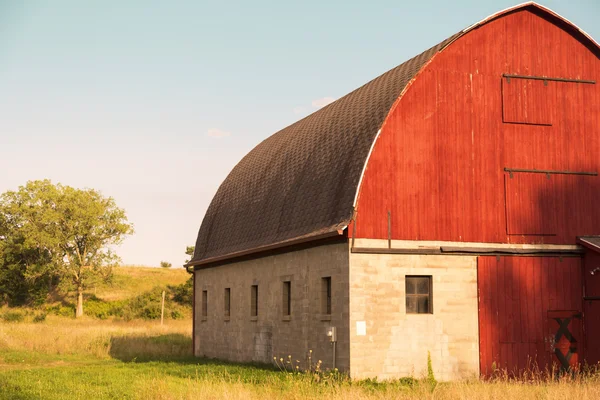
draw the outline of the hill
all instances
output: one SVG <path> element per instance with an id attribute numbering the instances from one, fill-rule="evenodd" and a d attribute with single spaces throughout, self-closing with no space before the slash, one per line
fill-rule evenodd
<path id="1" fill-rule="evenodd" d="M 135 266 L 120 266 L 113 270 L 113 279 L 108 283 L 102 283 L 87 291 L 86 295 L 93 295 L 105 301 L 111 301 L 129 299 L 149 291 L 156 287 L 173 286 L 180 285 L 186 282 L 190 276 L 183 268 L 159 268 Z"/>

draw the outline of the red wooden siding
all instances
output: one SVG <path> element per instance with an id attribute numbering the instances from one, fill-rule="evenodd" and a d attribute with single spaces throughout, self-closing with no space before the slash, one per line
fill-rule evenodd
<path id="1" fill-rule="evenodd" d="M 565 319 L 563 314 L 573 315 L 568 327 L 578 343 L 583 343 L 581 320 L 582 297 L 581 284 L 581 258 L 575 258 L 508 257 L 479 257 L 478 263 L 480 349 L 480 366 L 482 375 L 490 375 L 494 368 L 508 370 L 508 372 L 517 374 L 527 368 L 536 366 L 542 370 L 556 362 L 555 347 L 565 345 L 565 340 L 561 334 L 556 345 L 552 341 L 558 331 L 557 318 Z M 578 354 L 574 359 L 582 360 L 583 348 L 577 348 Z"/>
<path id="2" fill-rule="evenodd" d="M 557 179 L 552 180 L 550 175 L 534 173 L 513 173 L 505 173 L 505 193 L 507 224 L 507 234 L 512 235 L 518 234 L 527 235 L 556 235 L 557 231 L 556 214 L 556 208 L 559 203 L 553 194 L 552 185 Z"/>
<path id="3" fill-rule="evenodd" d="M 586 341 L 586 359 L 589 364 L 596 364 L 600 362 L 600 346 L 597 339 L 600 338 L 600 255 L 599 253 L 588 250 L 584 258 L 584 293 L 585 297 L 584 304 L 584 314 Z"/>
<path id="4" fill-rule="evenodd" d="M 512 78 L 502 79 L 502 92 L 503 122 L 508 123 L 516 123 L 540 125 L 552 125 L 552 120 L 553 112 L 549 112 L 555 103 L 555 92 L 556 82 L 517 78 Z"/>
<path id="5" fill-rule="evenodd" d="M 600 59 L 592 51 L 560 26 L 530 11 L 523 10 L 506 15 L 468 33 L 437 55 L 415 80 L 387 118 L 366 169 L 358 199 L 356 237 L 386 239 L 388 235 L 387 214 L 391 211 L 392 238 L 410 240 L 443 240 L 506 243 L 574 243 L 577 235 L 600 234 L 600 207 L 596 206 L 600 195 L 600 176 L 552 175 L 548 185 L 544 175 L 515 175 L 513 182 L 507 182 L 505 168 L 590 172 L 600 171 Z M 503 92 L 504 74 L 595 80 L 598 84 L 549 81 L 511 80 L 511 92 Z M 518 186 L 517 197 L 506 197 L 505 190 L 511 189 Z M 525 123 L 507 123 L 502 120 L 507 117 Z"/>

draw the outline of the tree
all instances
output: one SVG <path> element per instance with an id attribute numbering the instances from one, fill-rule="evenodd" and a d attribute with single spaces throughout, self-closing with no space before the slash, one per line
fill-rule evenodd
<path id="1" fill-rule="evenodd" d="M 185 254 L 189 256 L 193 256 L 195 250 L 195 246 L 186 246 L 186 249 Z M 186 260 L 186 264 L 187 263 L 191 260 Z"/>
<path id="2" fill-rule="evenodd" d="M 15 191 L 6 192 L 0 198 L 0 223 L 4 226 L 3 230 L 4 254 L 15 259 L 22 258 L 29 253 L 33 254 L 30 260 L 24 260 L 25 271 L 37 272 L 38 277 L 56 275 L 61 281 L 70 283 L 77 292 L 76 317 L 83 316 L 83 292 L 87 285 L 96 278 L 106 278 L 110 275 L 112 266 L 119 260 L 109 247 L 121 243 L 125 236 L 133 233 L 133 227 L 127 220 L 124 210 L 117 207 L 113 198 L 102 196 L 100 192 L 92 189 L 77 189 L 59 184 L 54 185 L 48 180 L 29 182 Z"/>

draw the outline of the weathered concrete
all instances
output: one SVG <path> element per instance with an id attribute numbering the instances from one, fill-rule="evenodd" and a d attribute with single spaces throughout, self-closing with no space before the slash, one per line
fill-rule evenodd
<path id="1" fill-rule="evenodd" d="M 343 371 L 349 371 L 353 378 L 375 377 L 385 379 L 407 376 L 419 377 L 427 372 L 427 354 L 430 353 L 435 376 L 442 381 L 477 376 L 479 371 L 477 281 L 477 256 L 368 254 L 350 254 L 350 242 L 325 245 L 228 264 L 196 271 L 196 342 L 195 355 L 244 362 L 273 362 L 273 357 L 287 359 L 288 355 L 304 369 L 310 349 L 314 363 L 321 359 L 323 368 L 332 368 L 332 348 L 326 333 L 328 327 L 335 326 L 338 332 L 337 367 Z M 433 290 L 433 314 L 405 314 L 405 275 L 431 275 Z M 322 277 L 332 277 L 332 312 L 330 316 L 322 316 Z M 283 315 L 283 281 L 291 281 L 292 302 L 290 318 Z M 250 317 L 251 285 L 258 285 L 258 317 Z M 224 317 L 224 288 L 231 288 L 231 317 Z M 202 319 L 202 290 L 208 290 L 208 316 Z M 357 323 L 366 325 L 366 336 L 357 335 Z M 360 245 L 374 247 L 381 241 L 369 242 L 363 239 Z"/>
<path id="2" fill-rule="evenodd" d="M 348 277 L 349 253 L 347 243 L 337 243 L 223 265 L 196 271 L 196 282 L 195 355 L 244 362 L 252 361 L 270 363 L 274 357 L 287 359 L 290 354 L 295 366 L 298 359 L 301 368 L 306 367 L 306 359 L 311 349 L 313 364 L 321 359 L 323 368 L 332 368 L 332 347 L 326 334 L 327 328 L 334 325 L 337 329 L 337 367 L 346 372 L 349 368 L 349 290 Z M 322 278 L 330 276 L 332 281 L 332 311 L 330 316 L 321 315 L 321 300 Z M 291 317 L 283 316 L 283 281 L 291 281 Z M 258 317 L 251 317 L 250 303 L 251 299 L 251 285 L 258 285 Z M 224 315 L 224 288 L 231 288 L 231 316 L 227 319 Z M 201 316 L 202 290 L 208 290 L 208 315 L 204 320 Z"/>
<path id="3" fill-rule="evenodd" d="M 442 381 L 477 376 L 479 372 L 477 282 L 477 259 L 473 256 L 404 255 L 382 254 L 350 254 L 350 354 L 351 374 L 353 378 L 375 377 L 385 379 L 407 376 L 421 377 L 427 370 L 427 354 L 430 353 L 435 376 Z M 433 291 L 433 314 L 405 314 L 405 275 L 431 275 Z M 362 324 L 366 324 L 366 336 L 357 336 L 357 323 Z"/>

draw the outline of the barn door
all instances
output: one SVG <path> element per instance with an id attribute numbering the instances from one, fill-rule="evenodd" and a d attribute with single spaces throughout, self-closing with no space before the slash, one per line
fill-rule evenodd
<path id="1" fill-rule="evenodd" d="M 596 364 L 600 362 L 600 253 L 593 251 L 587 250 L 584 260 L 584 305 L 585 335 L 586 341 L 585 352 L 586 356 L 585 360 L 587 364 L 592 365 Z"/>
<path id="2" fill-rule="evenodd" d="M 489 376 L 497 370 L 505 370 L 512 375 L 520 375 L 527 371 L 537 369 L 543 371 L 551 368 L 553 364 L 567 368 L 582 361 L 583 348 L 581 309 L 582 298 L 581 261 L 579 257 L 505 257 L 479 256 L 478 262 L 479 322 L 480 344 L 480 370 L 482 375 Z"/>
<path id="3" fill-rule="evenodd" d="M 549 329 L 549 333 L 546 340 L 547 350 L 551 353 L 550 358 L 552 365 L 552 370 L 556 370 L 560 369 L 562 371 L 577 370 L 581 361 L 580 354 L 581 350 L 580 342 L 582 342 L 582 315 L 580 311 L 564 311 L 548 311 L 548 315 L 547 324 Z"/>

